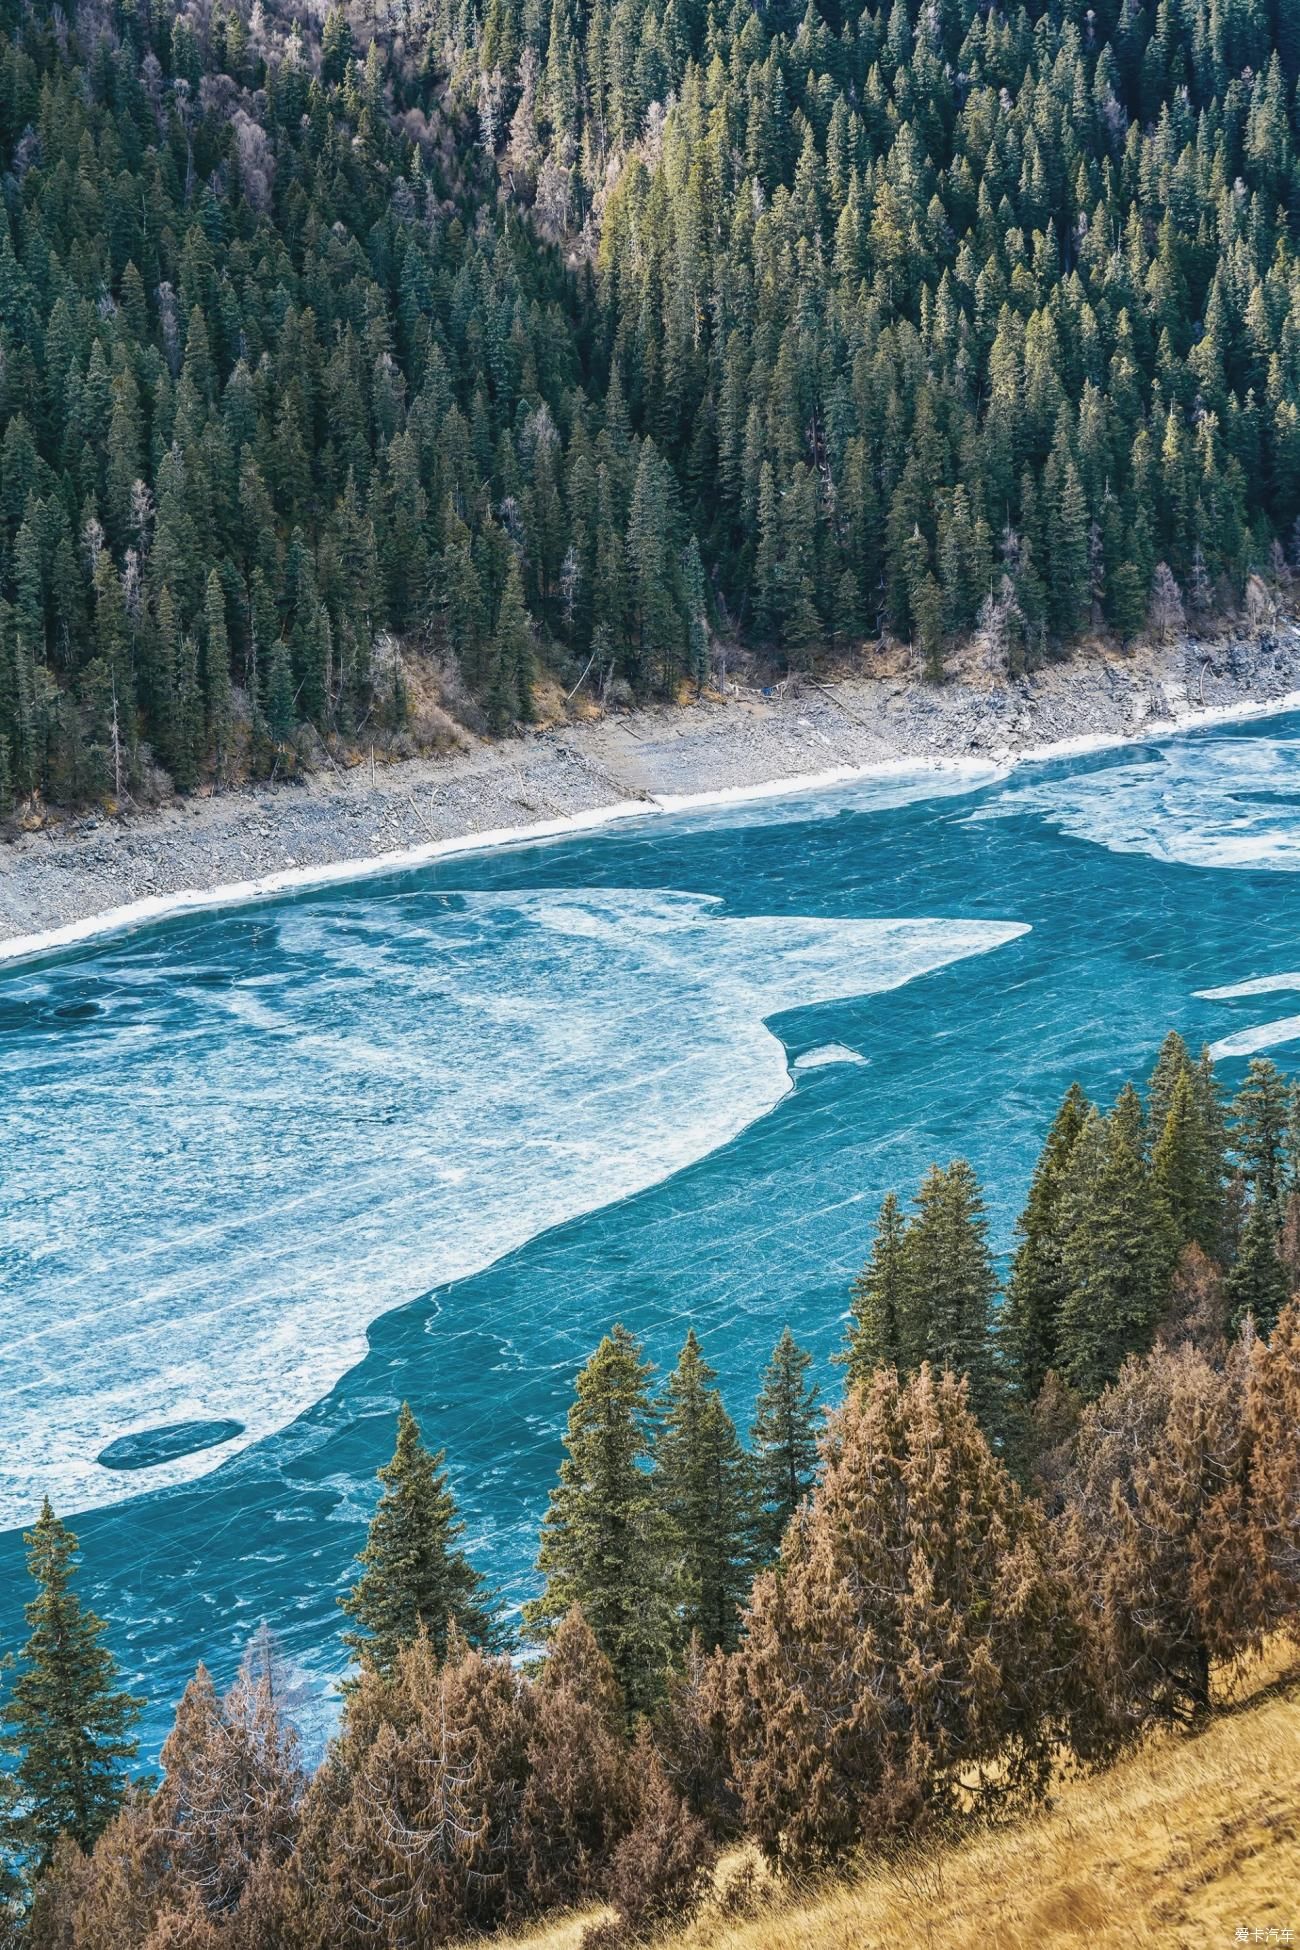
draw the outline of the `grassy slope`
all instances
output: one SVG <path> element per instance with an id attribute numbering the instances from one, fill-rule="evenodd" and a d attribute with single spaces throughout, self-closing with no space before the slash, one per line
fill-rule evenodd
<path id="1" fill-rule="evenodd" d="M 1063 1782 L 1050 1809 L 1023 1822 L 844 1883 L 765 1905 L 745 1920 L 706 1914 L 683 1936 L 671 1939 L 671 1950 L 865 1950 L 898 1944 L 934 1950 L 977 1945 L 983 1950 L 1043 1950 L 1086 1944 L 1102 1950 L 1148 1941 L 1190 1950 L 1233 1945 L 1236 1929 L 1291 1930 L 1291 1943 L 1300 1947 L 1300 1685 L 1294 1672 L 1224 1712 L 1195 1737 L 1160 1735 L 1103 1776 Z M 586 1918 L 573 1918 L 521 1940 L 528 1950 L 577 1950 Z"/>

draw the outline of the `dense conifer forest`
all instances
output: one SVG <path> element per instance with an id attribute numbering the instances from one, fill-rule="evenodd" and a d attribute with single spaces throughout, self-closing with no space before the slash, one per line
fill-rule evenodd
<path id="1" fill-rule="evenodd" d="M 636 1339 L 615 1325 L 579 1374 L 538 1555 L 539 1594 L 511 1633 L 480 1567 L 469 1564 L 448 1473 L 405 1406 L 352 1593 L 342 1725 L 313 1774 L 302 1768 L 283 1663 L 263 1630 L 224 1698 L 202 1666 L 181 1700 L 158 1780 L 128 1785 L 137 1710 L 75 1589 L 77 1541 L 47 1505 L 30 1535 L 30 1636 L 1 1695 L 0 1928 L 22 1950 L 426 1950 L 574 1905 L 608 1903 L 614 1918 L 588 1930 L 588 1950 L 633 1944 L 696 1909 L 722 1850 L 744 1840 L 792 1876 L 1009 1818 L 1042 1802 L 1056 1770 L 1106 1766 L 1152 1726 L 1200 1728 L 1214 1704 L 1214 1673 L 1300 1631 L 1300 1298 L 1300 1091 L 1259 1058 L 1226 1108 L 1210 1064 L 1170 1035 L 1143 1096 L 1129 1086 L 1105 1115 L 1072 1087 L 1041 1152 L 1001 1300 L 976 1180 L 961 1160 L 927 1174 L 908 1217 L 890 1197 L 846 1318 L 844 1402 L 827 1413 L 808 1355 L 786 1329 L 760 1382 L 746 1447 L 693 1331 L 661 1384 Z"/>
<path id="2" fill-rule="evenodd" d="M 2 0 L 0 56 L 0 813 L 38 794 L 65 801 L 283 773 L 321 744 L 400 733 L 412 669 L 429 670 L 471 723 L 497 729 L 529 716 L 539 670 L 608 697 L 664 692 L 708 675 L 713 631 L 788 663 L 892 633 L 939 677 L 948 648 L 975 630 L 997 668 L 1023 670 L 1097 627 L 1120 639 L 1232 607 L 1250 575 L 1289 576 L 1300 504 L 1300 190 L 1295 151 L 1300 12 L 1295 0 L 1157 0 L 997 10 L 971 0 L 735 4 L 720 0 L 251 0 Z"/>

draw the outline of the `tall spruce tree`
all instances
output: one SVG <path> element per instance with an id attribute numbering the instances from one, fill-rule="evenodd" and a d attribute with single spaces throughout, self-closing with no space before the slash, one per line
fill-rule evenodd
<path id="1" fill-rule="evenodd" d="M 1192 1063 L 1185 1040 L 1176 1030 L 1170 1030 L 1163 1040 L 1147 1086 L 1146 1130 L 1148 1150 L 1153 1153 L 1165 1127 L 1179 1080 L 1192 1073 Z"/>
<path id="2" fill-rule="evenodd" d="M 1152 1155 L 1152 1179 L 1164 1197 L 1179 1248 L 1193 1240 L 1209 1254 L 1218 1253 L 1223 1232 L 1223 1193 L 1221 1168 L 1215 1155 L 1212 1137 L 1206 1129 L 1190 1062 L 1178 1077 Z"/>
<path id="3" fill-rule="evenodd" d="M 1255 1197 L 1271 1209 L 1278 1222 L 1287 1188 L 1287 1157 L 1290 1116 L 1289 1092 L 1279 1069 L 1269 1058 L 1251 1058 L 1244 1082 L 1230 1105 L 1233 1122 L 1232 1144 L 1238 1163 Z"/>
<path id="4" fill-rule="evenodd" d="M 1060 1370 L 1066 1382 L 1090 1400 L 1115 1379 L 1129 1354 L 1146 1351 L 1165 1306 L 1176 1254 L 1175 1234 L 1163 1198 L 1140 1154 L 1132 1149 L 1132 1116 L 1102 1118 L 1093 1111 L 1076 1141 L 1063 1203 L 1065 1234 L 1063 1265 L 1069 1289 L 1061 1311 L 1058 1348 Z"/>
<path id="5" fill-rule="evenodd" d="M 679 1646 L 697 1632 L 707 1648 L 734 1645 L 740 1610 L 752 1573 L 756 1507 L 754 1473 L 715 1385 L 715 1371 L 705 1362 L 692 1327 L 663 1391 L 654 1483 L 671 1532 L 671 1552 L 675 1567 Z"/>
<path id="6" fill-rule="evenodd" d="M 478 1644 L 490 1642 L 495 1631 L 495 1609 L 482 1579 L 457 1544 L 464 1531 L 447 1480 L 443 1451 L 432 1455 L 421 1440 L 418 1424 L 407 1402 L 400 1407 L 394 1457 L 377 1471 L 383 1490 L 358 1561 L 363 1572 L 353 1589 L 338 1602 L 359 1628 L 345 1635 L 345 1641 L 365 1665 L 382 1674 L 390 1673 L 398 1653 L 424 1631 L 439 1659 L 445 1654 L 450 1628 Z"/>
<path id="7" fill-rule="evenodd" d="M 24 1611 L 30 1634 L 18 1657 L 18 1673 L 3 1709 L 0 1749 L 13 1760 L 13 1800 L 0 1821 L 0 1848 L 37 1874 L 48 1865 L 59 1837 L 64 1834 L 88 1851 L 120 1807 L 128 1766 L 138 1751 L 132 1730 L 144 1702 L 121 1689 L 114 1657 L 102 1641 L 106 1623 L 83 1607 L 71 1585 L 79 1549 L 76 1535 L 55 1515 L 47 1497 L 36 1525 L 25 1536 L 28 1569 L 38 1589 Z"/>
<path id="8" fill-rule="evenodd" d="M 910 1365 L 910 1349 L 904 1348 L 903 1331 L 912 1318 L 906 1287 L 908 1264 L 905 1252 L 905 1224 L 896 1195 L 890 1191 L 881 1204 L 870 1256 L 853 1287 L 847 1342 L 843 1356 L 838 1357 L 846 1367 L 849 1387 L 864 1385 L 878 1367 L 894 1367 L 904 1370 Z"/>
<path id="9" fill-rule="evenodd" d="M 580 1607 L 610 1663 L 631 1711 L 645 1710 L 659 1698 L 674 1636 L 670 1574 L 672 1540 L 652 1477 L 656 1426 L 649 1386 L 653 1370 L 633 1335 L 616 1324 L 578 1375 L 565 1438 L 566 1454 L 542 1524 L 538 1569 L 545 1581 L 541 1596 L 525 1607 L 524 1623 L 548 1637 L 575 1604 Z"/>
<path id="10" fill-rule="evenodd" d="M 789 1520 L 811 1489 L 818 1464 L 819 1385 L 808 1378 L 813 1356 L 798 1345 L 788 1325 L 783 1329 L 764 1374 L 750 1433 L 759 1504 L 759 1542 L 761 1553 L 768 1558 L 776 1553 Z"/>
<path id="11" fill-rule="evenodd" d="M 1146 1117 L 1140 1096 L 1131 1082 L 1126 1082 L 1118 1094 L 1107 1121 L 1110 1126 L 1137 1159 L 1144 1162 L 1149 1159 L 1149 1149 Z"/>
<path id="12" fill-rule="evenodd" d="M 1228 1133 L 1222 1092 L 1209 1048 L 1205 1045 L 1192 1068 L 1192 1087 L 1207 1151 L 1209 1177 L 1221 1190 L 1228 1175 Z M 1226 1225 L 1226 1213 L 1221 1212 L 1221 1217 Z"/>
<path id="13" fill-rule="evenodd" d="M 1066 1232 L 1063 1210 L 1074 1146 L 1092 1108 L 1078 1082 L 1068 1089 L 1047 1136 L 1032 1179 L 1026 1207 L 1017 1224 L 1019 1240 L 1008 1281 L 1000 1330 L 1022 1401 L 1029 1402 L 1037 1395 L 1046 1375 L 1058 1362 L 1060 1316 L 1069 1288 L 1063 1257 Z"/>
<path id="14" fill-rule="evenodd" d="M 994 1338 L 993 1306 L 998 1284 L 987 1237 L 988 1225 L 978 1181 L 968 1161 L 956 1159 L 945 1168 L 931 1167 L 916 1196 L 917 1214 L 907 1230 L 903 1247 L 907 1309 L 902 1338 L 916 1364 L 923 1360 L 969 1378 L 971 1404 L 987 1430 L 999 1428 L 1002 1418 L 1002 1380 Z"/>
<path id="15" fill-rule="evenodd" d="M 1248 1315 L 1253 1321 L 1256 1333 L 1266 1338 L 1271 1334 L 1289 1297 L 1289 1281 L 1278 1251 L 1277 1213 L 1264 1198 L 1255 1198 L 1242 1230 L 1237 1256 L 1227 1278 L 1230 1330 L 1239 1332 Z"/>
<path id="16" fill-rule="evenodd" d="M 217 780 L 223 779 L 228 765 L 232 724 L 231 670 L 224 590 L 220 574 L 214 566 L 207 579 L 204 612 L 204 653 L 203 672 L 207 733 Z"/>

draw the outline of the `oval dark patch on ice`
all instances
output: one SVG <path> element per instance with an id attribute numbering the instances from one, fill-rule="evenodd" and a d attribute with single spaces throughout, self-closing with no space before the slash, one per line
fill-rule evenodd
<path id="1" fill-rule="evenodd" d="M 148 1468 L 221 1444 L 242 1433 L 245 1425 L 235 1420 L 196 1421 L 166 1425 L 124 1436 L 108 1444 L 97 1457 L 99 1464 L 109 1469 L 128 1470 Z"/>

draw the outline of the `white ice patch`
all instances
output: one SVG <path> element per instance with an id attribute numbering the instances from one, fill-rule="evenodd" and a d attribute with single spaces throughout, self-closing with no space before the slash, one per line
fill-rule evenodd
<path id="1" fill-rule="evenodd" d="M 206 938 L 160 936 L 153 951 L 66 971 L 111 982 L 103 1015 L 0 1044 L 0 1265 L 6 1331 L 0 1339 L 0 1526 L 28 1520 L 45 1492 L 69 1512 L 196 1477 L 305 1410 L 364 1354 L 367 1323 L 435 1285 L 468 1276 L 550 1226 L 645 1188 L 727 1142 L 791 1088 L 784 1049 L 762 1022 L 781 1010 L 885 991 L 1026 932 L 1011 923 L 726 917 L 705 897 L 647 892 L 557 892 L 431 900 L 363 895 L 326 911 L 292 907 L 261 918 L 277 939 L 254 960 L 216 924 Z M 164 1424 L 227 1418 L 245 1425 L 230 1443 L 136 1472 L 109 1472 L 94 1460 L 108 1441 Z M 5 1002 L 56 1001 L 62 970 L 5 982 Z"/>
<path id="2" fill-rule="evenodd" d="M 858 1052 L 844 1045 L 836 1043 L 821 1046 L 803 1053 L 794 1060 L 791 1067 L 796 1073 L 833 1065 L 866 1065 L 867 1059 Z"/>
<path id="3" fill-rule="evenodd" d="M 1208 1000 L 1225 1000 L 1250 997 L 1262 994 L 1300 990 L 1300 972 L 1284 972 L 1275 975 L 1250 979 L 1239 983 L 1195 991 L 1198 998 Z"/>
<path id="4" fill-rule="evenodd" d="M 1009 788 L 970 816 L 978 820 L 1025 814 L 1039 815 L 1065 833 L 1125 853 L 1196 867 L 1300 871 L 1300 738 L 1260 737 L 1179 739 L 1144 749 L 1140 757 L 1093 771 Z"/>
<path id="5" fill-rule="evenodd" d="M 1210 1045 L 1209 1052 L 1214 1061 L 1245 1056 L 1300 1040 L 1300 1016 L 1292 1016 L 1277 1019 L 1230 1034 Z"/>

